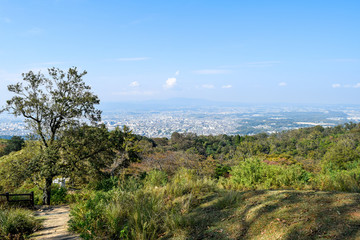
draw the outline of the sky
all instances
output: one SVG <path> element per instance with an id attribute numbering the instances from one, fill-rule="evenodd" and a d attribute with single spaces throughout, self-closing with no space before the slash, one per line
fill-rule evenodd
<path id="1" fill-rule="evenodd" d="M 0 0 L 0 106 L 12 96 L 7 90 L 7 85 L 21 81 L 21 73 L 31 71 L 46 73 L 48 67 L 57 67 L 65 70 L 73 66 L 88 72 L 84 79 L 103 102 L 117 102 L 158 100 L 165 101 L 172 98 L 204 99 L 213 101 L 247 103 L 360 104 L 360 0 L 303 0 L 299 1 L 277 0 L 229 0 L 215 1 L 211 0 L 145 1 L 133 0 L 129 1 L 63 0 Z"/>

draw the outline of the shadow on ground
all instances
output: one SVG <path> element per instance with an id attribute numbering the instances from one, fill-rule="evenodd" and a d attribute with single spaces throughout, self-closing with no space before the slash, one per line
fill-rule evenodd
<path id="1" fill-rule="evenodd" d="M 307 239 L 360 239 L 360 194 L 354 193 L 327 192 L 309 191 L 298 191 L 286 190 L 274 191 L 268 190 L 266 191 L 226 192 L 206 198 L 200 206 L 192 210 L 187 217 L 187 225 L 188 239 L 284 239 L 288 240 Z"/>

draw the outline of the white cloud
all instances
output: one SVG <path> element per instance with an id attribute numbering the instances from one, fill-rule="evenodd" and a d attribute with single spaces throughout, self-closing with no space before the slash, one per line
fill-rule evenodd
<path id="1" fill-rule="evenodd" d="M 176 76 L 180 75 L 180 71 L 178 69 L 175 73 L 175 77 Z"/>
<path id="2" fill-rule="evenodd" d="M 230 72 L 229 70 L 219 69 L 202 69 L 204 70 L 199 70 L 193 71 L 195 74 L 206 75 L 223 74 L 231 73 Z"/>
<path id="3" fill-rule="evenodd" d="M 223 85 L 222 88 L 229 89 L 227 88 L 232 88 L 232 85 Z"/>
<path id="4" fill-rule="evenodd" d="M 163 86 L 165 89 L 169 89 L 174 87 L 176 84 L 176 78 L 168 78 L 166 81 L 165 85 Z"/>
<path id="5" fill-rule="evenodd" d="M 132 82 L 128 85 L 131 87 L 138 87 L 141 85 L 136 81 Z"/>
<path id="6" fill-rule="evenodd" d="M 215 86 L 211 84 L 205 84 L 201 86 L 204 88 L 211 89 L 215 88 Z"/>
<path id="7" fill-rule="evenodd" d="M 146 57 L 133 57 L 131 58 L 117 58 L 116 61 L 140 61 L 147 60 L 150 58 Z"/>
<path id="8" fill-rule="evenodd" d="M 332 87 L 335 88 L 360 88 L 360 83 L 356 83 L 355 85 L 347 84 L 343 85 L 336 83 L 338 84 L 332 84 Z"/>
<path id="9" fill-rule="evenodd" d="M 287 83 L 285 82 L 280 82 L 278 85 L 278 86 L 283 87 L 287 86 Z"/>

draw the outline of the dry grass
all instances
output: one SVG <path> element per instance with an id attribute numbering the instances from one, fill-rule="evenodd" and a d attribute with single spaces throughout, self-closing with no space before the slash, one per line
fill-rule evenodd
<path id="1" fill-rule="evenodd" d="M 304 239 L 360 239 L 360 194 L 356 193 L 325 192 L 309 191 L 291 191 L 287 190 L 277 191 L 267 191 L 228 192 L 217 193 L 209 197 L 198 207 L 192 210 L 188 216 L 187 239 L 285 239 L 289 240 Z"/>

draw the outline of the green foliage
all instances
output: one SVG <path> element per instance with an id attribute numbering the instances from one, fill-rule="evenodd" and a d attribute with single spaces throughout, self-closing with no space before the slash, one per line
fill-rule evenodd
<path id="1" fill-rule="evenodd" d="M 16 189 L 20 187 L 25 181 L 27 179 L 32 176 L 32 172 L 30 168 L 29 169 L 30 164 L 40 151 L 39 145 L 34 142 L 28 141 L 23 149 L 19 151 L 11 153 L 0 158 L 0 191 L 5 191 L 12 192 Z M 34 178 L 33 181 L 37 181 Z"/>
<path id="2" fill-rule="evenodd" d="M 124 125 L 121 130 L 118 126 L 114 130 L 110 132 L 110 139 L 113 145 L 114 150 L 117 154 L 115 160 L 111 166 L 110 171 L 113 176 L 120 173 L 121 169 L 129 167 L 130 163 L 140 161 L 140 154 L 142 151 L 138 145 L 136 141 L 136 137 L 128 127 Z"/>
<path id="3" fill-rule="evenodd" d="M 151 170 L 146 176 L 144 180 L 144 184 L 147 186 L 156 187 L 165 186 L 168 181 L 168 176 L 165 172 L 157 170 Z"/>
<path id="4" fill-rule="evenodd" d="M 57 204 L 63 204 L 67 203 L 67 189 L 63 187 L 57 188 L 59 187 L 52 187 L 51 192 L 52 200 L 52 204 L 56 205 Z"/>
<path id="5" fill-rule="evenodd" d="M 109 191 L 114 188 L 118 186 L 119 179 L 116 177 L 109 177 L 95 182 L 94 185 L 93 189 L 97 191 L 102 191 L 106 192 Z"/>
<path id="6" fill-rule="evenodd" d="M 228 179 L 222 179 L 220 182 L 225 186 L 230 188 L 241 189 L 254 189 L 289 188 L 302 188 L 310 181 L 311 174 L 298 165 L 283 166 L 277 165 L 270 165 L 265 163 L 261 160 L 257 158 L 250 158 L 243 161 L 241 161 L 238 166 L 234 166 L 230 172 L 231 177 Z"/>
<path id="7" fill-rule="evenodd" d="M 22 137 L 18 136 L 13 136 L 12 138 L 8 140 L 6 146 L 3 151 L 5 155 L 9 154 L 11 152 L 18 151 L 22 149 L 24 147 L 25 143 L 24 139 Z"/>
<path id="8" fill-rule="evenodd" d="M 252 227 L 252 221 L 264 221 L 255 217 L 263 213 L 269 213 L 281 203 L 285 205 L 291 202 L 298 204 L 296 192 L 289 190 L 284 190 L 277 196 L 275 191 L 250 191 L 240 192 L 236 189 L 265 189 L 274 188 L 287 189 L 291 188 L 302 189 L 310 188 L 325 190 L 359 191 L 360 174 L 358 164 L 353 163 L 346 166 L 348 170 L 344 170 L 313 175 L 306 171 L 299 164 L 287 165 L 270 165 L 257 158 L 243 160 L 231 169 L 229 179 L 220 178 L 217 185 L 215 180 L 202 177 L 194 170 L 181 168 L 171 177 L 158 170 L 151 171 L 143 180 L 133 177 L 119 177 L 118 186 L 107 192 L 100 191 L 90 194 L 87 199 L 77 202 L 72 209 L 71 215 L 70 228 L 79 233 L 85 239 L 197 239 L 212 231 L 217 233 L 209 239 L 223 239 L 225 235 L 218 234 L 218 229 L 212 230 L 212 224 L 219 224 L 223 230 L 225 226 L 221 223 L 230 219 L 239 217 L 238 223 L 247 228 L 251 227 L 257 236 L 256 226 Z M 246 207 L 237 213 L 230 214 L 239 206 Z M 234 229 L 226 230 L 234 233 L 235 238 L 241 238 Z M 281 214 L 289 208 L 279 208 L 277 214 Z M 304 194 L 308 198 L 314 191 Z M 254 202 L 247 202 L 253 198 L 258 200 Z M 221 187 L 231 188 L 231 190 L 221 189 Z M 263 202 L 265 196 L 267 202 Z M 213 218 L 218 220 L 212 222 Z M 248 207 L 252 209 L 248 212 Z"/>
<path id="9" fill-rule="evenodd" d="M 0 209 L 0 239 L 25 239 L 29 235 L 41 227 L 39 220 L 36 220 L 34 216 L 32 211 L 23 209 L 16 209 L 12 208 L 8 209 Z"/>
<path id="10" fill-rule="evenodd" d="M 164 172 L 158 171 L 151 171 L 143 181 L 144 185 L 139 185 L 139 180 L 132 178 L 125 178 L 119 181 L 119 187 L 107 192 L 98 191 L 92 195 L 89 199 L 82 202 L 78 202 L 73 208 L 71 213 L 70 228 L 74 231 L 79 232 L 84 239 L 158 239 L 162 236 L 174 236 L 178 230 L 187 225 L 183 215 L 199 204 L 199 198 L 204 194 L 211 192 L 215 187 L 214 181 L 203 179 L 196 175 L 194 170 L 180 169 L 173 177 L 170 181 L 166 183 L 167 176 Z"/>
<path id="11" fill-rule="evenodd" d="M 215 186 L 215 181 L 211 179 L 207 178 L 203 178 L 197 175 L 195 170 L 186 169 L 181 167 L 172 178 L 170 182 L 166 186 L 166 193 L 174 197 L 178 197 L 187 194 L 193 194 L 204 193 L 209 192 L 214 190 Z"/>
<path id="12" fill-rule="evenodd" d="M 61 164 L 61 169 L 59 169 L 59 173 L 63 176 L 67 176 L 73 179 L 73 181 L 79 182 L 86 181 L 103 178 L 104 174 L 103 171 L 114 162 L 115 154 L 112 141 L 110 139 L 110 133 L 107 128 L 103 124 L 96 126 L 91 126 L 84 124 L 83 125 L 71 127 L 61 133 L 61 137 L 58 142 L 60 150 Z"/>
<path id="13" fill-rule="evenodd" d="M 71 230 L 79 232 L 84 239 L 118 239 L 122 238 L 137 239 L 158 239 L 158 235 L 162 232 L 167 230 L 163 220 L 166 216 L 165 206 L 162 200 L 162 195 L 155 192 L 142 191 L 126 192 L 119 190 L 114 190 L 106 193 L 102 192 L 98 192 L 95 196 L 84 203 L 78 203 L 73 209 L 71 213 L 72 218 L 69 223 Z"/>
<path id="14" fill-rule="evenodd" d="M 60 69 L 54 68 L 48 69 L 48 75 L 47 77 L 40 73 L 36 74 L 31 71 L 23 74 L 23 81 L 16 84 L 9 85 L 8 90 L 16 95 L 7 101 L 7 106 L 3 109 L 16 116 L 20 116 L 24 117 L 29 129 L 39 138 L 42 145 L 41 151 L 35 159 L 34 157 L 32 172 L 36 173 L 43 180 L 44 188 L 44 204 L 50 204 L 51 186 L 53 177 L 57 176 L 63 168 L 60 159 L 59 153 L 60 148 L 57 140 L 63 131 L 71 126 L 78 125 L 80 118 L 87 118 L 90 122 L 95 123 L 101 119 L 101 111 L 96 109 L 95 105 L 100 103 L 98 97 L 91 92 L 90 86 L 86 85 L 82 78 L 86 75 L 86 71 L 80 73 L 75 67 L 69 69 L 66 73 Z"/>
<path id="15" fill-rule="evenodd" d="M 185 151 L 202 155 L 206 157 L 211 155 L 216 159 L 222 159 L 229 160 L 233 158 L 242 159 L 253 157 L 258 157 L 270 154 L 274 156 L 284 154 L 301 159 L 311 159 L 320 162 L 329 148 L 341 139 L 349 138 L 355 141 L 357 147 L 360 141 L 359 128 L 359 124 L 350 123 L 341 125 L 332 128 L 325 128 L 318 126 L 298 129 L 276 133 L 269 135 L 265 133 L 260 133 L 253 136 L 241 136 L 237 135 L 233 136 L 222 135 L 212 136 L 198 136 L 194 134 L 184 133 L 173 133 L 170 141 L 166 147 L 166 142 L 154 149 L 168 149 Z"/>
<path id="16" fill-rule="evenodd" d="M 226 165 L 221 164 L 217 164 L 215 170 L 215 175 L 214 177 L 218 179 L 220 177 L 226 177 L 229 173 L 231 169 L 231 167 Z"/>
<path id="17" fill-rule="evenodd" d="M 356 192 L 360 192 L 360 161 L 354 161 L 344 165 L 345 170 L 338 169 L 334 170 L 335 167 L 329 169 L 322 173 L 317 175 L 313 180 L 313 187 L 317 189 L 328 191 L 333 191 Z"/>
<path id="18" fill-rule="evenodd" d="M 125 176 L 121 176 L 119 180 L 118 189 L 122 190 L 123 191 L 130 192 L 134 192 L 142 188 L 143 186 L 143 182 L 139 178 L 131 176 L 127 177 Z"/>
<path id="19" fill-rule="evenodd" d="M 328 150 L 324 156 L 323 163 L 323 171 L 342 169 L 346 169 L 347 164 L 356 161 L 360 159 L 360 153 L 358 149 L 357 148 L 357 142 L 351 139 L 341 139 L 334 145 Z"/>
<path id="20" fill-rule="evenodd" d="M 83 202 L 91 198 L 94 194 L 94 190 L 83 188 L 85 189 L 73 191 L 68 191 L 66 197 L 65 196 L 65 201 L 69 204 L 74 204 L 79 202 Z"/>

